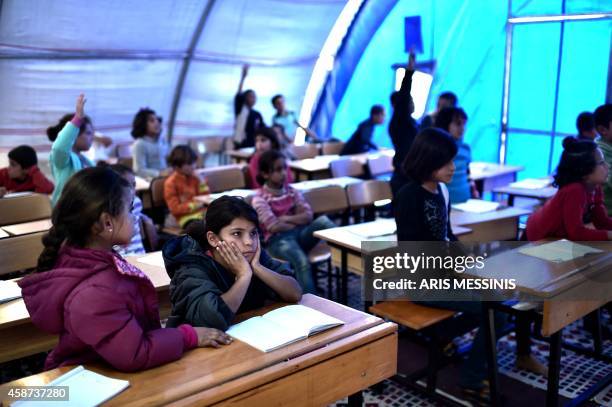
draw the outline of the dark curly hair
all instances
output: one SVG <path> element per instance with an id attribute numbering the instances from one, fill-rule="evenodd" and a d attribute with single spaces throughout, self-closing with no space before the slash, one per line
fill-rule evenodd
<path id="1" fill-rule="evenodd" d="M 563 141 L 563 146 L 564 150 L 561 157 L 554 179 L 553 185 L 560 188 L 571 183 L 582 181 L 584 177 L 593 172 L 597 165 L 594 153 L 598 146 L 593 142 L 586 140 L 578 140 L 574 137 L 568 136 Z"/>
<path id="2" fill-rule="evenodd" d="M 148 119 L 150 115 L 155 115 L 161 123 L 163 119 L 159 116 L 157 116 L 155 111 L 149 108 L 143 108 L 138 111 L 133 120 L 131 134 L 134 139 L 141 138 L 147 134 L 147 125 Z"/>
<path id="3" fill-rule="evenodd" d="M 61 117 L 59 121 L 56 125 L 48 127 L 46 131 L 48 138 L 51 142 L 55 141 L 59 133 L 64 127 L 75 115 L 74 113 L 68 113 Z M 92 121 L 88 116 L 84 116 L 81 126 L 79 128 L 79 135 L 85 131 L 87 125 L 92 125 Z"/>
<path id="4" fill-rule="evenodd" d="M 285 159 L 284 154 L 277 150 L 270 150 L 263 153 L 259 159 L 258 168 L 258 173 L 256 177 L 257 182 L 261 185 L 265 185 L 265 179 L 262 174 L 269 174 L 273 169 L 274 164 L 279 158 Z"/>
<path id="5" fill-rule="evenodd" d="M 99 220 L 101 214 L 105 212 L 114 217 L 120 214 L 125 205 L 125 192 L 131 188 L 128 182 L 117 173 L 108 167 L 90 167 L 82 170 L 74 174 L 65 186 L 59 199 L 52 212 L 52 227 L 42 238 L 44 248 L 38 259 L 37 272 L 47 271 L 54 267 L 61 247 L 63 243 L 79 247 L 84 247 L 90 238 L 92 226 Z"/>

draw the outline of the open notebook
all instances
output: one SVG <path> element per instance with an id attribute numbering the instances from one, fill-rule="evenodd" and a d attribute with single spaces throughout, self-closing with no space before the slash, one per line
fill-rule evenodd
<path id="1" fill-rule="evenodd" d="M 0 303 L 7 302 L 21 297 L 21 290 L 15 281 L 5 280 L 0 280 Z"/>
<path id="2" fill-rule="evenodd" d="M 82 366 L 78 366 L 70 371 L 47 384 L 46 386 L 69 386 L 69 401 L 59 401 L 47 402 L 47 405 L 51 405 L 55 407 L 64 407 L 71 406 L 80 407 L 97 406 L 117 395 L 129 386 L 129 382 L 124 380 L 120 380 L 107 377 L 86 369 Z M 31 406 L 39 407 L 45 404 L 38 401 L 17 401 L 11 406 Z"/>
<path id="3" fill-rule="evenodd" d="M 568 261 L 590 254 L 602 253 L 602 250 L 584 245 L 575 243 L 565 239 L 519 249 L 519 253 L 557 263 Z"/>
<path id="4" fill-rule="evenodd" d="M 233 337 L 242 341 L 264 352 L 268 352 L 306 338 L 313 334 L 344 324 L 344 322 L 335 318 L 313 309 L 302 305 L 289 305 L 269 312 L 261 316 L 254 317 L 230 327 L 227 333 Z"/>

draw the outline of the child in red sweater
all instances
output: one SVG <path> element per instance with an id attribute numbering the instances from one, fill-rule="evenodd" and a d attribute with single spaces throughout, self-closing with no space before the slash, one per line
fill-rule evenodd
<path id="1" fill-rule="evenodd" d="M 612 218 L 608 217 L 603 201 L 602 185 L 607 182 L 609 169 L 601 151 L 593 141 L 580 141 L 568 136 L 563 142 L 564 150 L 554 180 L 554 185 L 559 187 L 558 192 L 539 210 L 531 215 L 527 223 L 527 238 L 532 241 L 548 238 L 563 238 L 575 241 L 595 241 L 612 240 Z M 592 223 L 595 229 L 587 227 L 588 223 Z"/>
<path id="2" fill-rule="evenodd" d="M 54 187 L 53 183 L 47 179 L 37 166 L 37 158 L 35 150 L 31 147 L 26 145 L 22 145 L 13 149 L 8 153 L 9 161 L 9 167 L 0 169 L 0 198 L 7 194 L 5 193 L 31 191 L 44 194 L 52 194 Z"/>
<path id="3" fill-rule="evenodd" d="M 171 213 L 174 217 L 181 228 L 184 228 L 190 221 L 203 219 L 206 203 L 195 199 L 195 195 L 209 195 L 209 189 L 205 181 L 201 180 L 195 173 L 195 167 L 197 156 L 191 147 L 184 145 L 179 145 L 174 147 L 168 159 L 168 164 L 173 167 L 174 171 L 166 180 L 164 184 L 164 199 Z"/>

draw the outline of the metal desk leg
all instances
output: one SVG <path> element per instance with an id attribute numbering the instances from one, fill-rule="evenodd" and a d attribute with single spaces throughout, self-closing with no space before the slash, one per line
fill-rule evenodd
<path id="1" fill-rule="evenodd" d="M 546 407 L 558 407 L 559 380 L 560 370 L 561 344 L 562 334 L 562 330 L 561 330 L 551 335 L 550 340 L 549 366 L 548 369 L 548 381 L 546 401 Z"/>
<path id="2" fill-rule="evenodd" d="M 482 302 L 484 322 L 486 329 L 485 338 L 487 361 L 487 365 L 490 389 L 491 405 L 494 407 L 500 406 L 499 395 L 499 389 L 498 372 L 496 346 L 496 339 L 494 319 L 494 309 L 486 302 Z"/>
<path id="3" fill-rule="evenodd" d="M 354 394 L 353 394 L 348 397 L 348 406 L 351 407 L 361 407 L 363 404 L 363 394 L 361 391 Z"/>
<path id="4" fill-rule="evenodd" d="M 348 302 L 348 254 L 346 249 L 342 248 L 341 251 L 341 285 L 342 289 L 341 296 L 341 303 L 347 306 Z"/>

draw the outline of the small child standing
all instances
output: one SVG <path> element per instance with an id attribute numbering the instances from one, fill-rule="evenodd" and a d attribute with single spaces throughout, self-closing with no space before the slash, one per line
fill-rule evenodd
<path id="1" fill-rule="evenodd" d="M 194 199 L 198 195 L 209 195 L 209 189 L 205 181 L 200 180 L 195 173 L 195 168 L 197 156 L 192 148 L 186 145 L 179 145 L 174 147 L 168 159 L 168 163 L 173 169 L 173 173 L 168 177 L 164 183 L 164 198 L 172 216 L 174 217 L 181 228 L 184 228 L 190 221 L 203 219 L 205 208 L 205 203 Z"/>
<path id="2" fill-rule="evenodd" d="M 0 198 L 4 196 L 7 192 L 18 192 L 31 191 L 43 194 L 52 194 L 54 187 L 52 182 L 46 178 L 37 165 L 37 156 L 35 151 L 31 146 L 23 145 L 13 149 L 8 153 L 9 163 L 9 167 L 0 169 Z"/>
<path id="3" fill-rule="evenodd" d="M 471 198 L 480 198 L 474 182 L 469 180 L 469 165 L 471 161 L 471 150 L 469 145 L 463 141 L 463 137 L 467 120 L 467 116 L 463 109 L 455 107 L 448 107 L 441 110 L 436 114 L 435 127 L 440 128 L 448 132 L 456 141 L 458 150 L 454 159 L 455 169 L 454 175 L 451 181 L 447 185 L 450 196 L 451 203 L 461 203 L 466 201 Z"/>
<path id="4" fill-rule="evenodd" d="M 156 290 L 148 276 L 113 251 L 112 246 L 128 244 L 133 233 L 133 223 L 130 212 L 133 196 L 131 185 L 109 168 L 87 168 L 75 174 L 67 183 L 53 210 L 51 230 L 43 237 L 44 248 L 38 260 L 37 273 L 19 281 L 24 301 L 34 324 L 43 331 L 59 336 L 59 342 L 47 358 L 44 368 L 51 369 L 61 366 L 105 361 L 114 368 L 123 371 L 137 371 L 147 369 L 179 359 L 184 352 L 197 346 L 217 346 L 230 343 L 231 339 L 224 333 L 214 329 L 198 328 L 185 324 L 175 328 L 161 328 Z"/>
<path id="5" fill-rule="evenodd" d="M 132 146 L 133 162 L 134 172 L 141 177 L 150 179 L 159 176 L 166 168 L 166 156 L 168 148 L 166 141 L 161 135 L 161 119 L 154 110 L 147 108 L 143 108 L 138 111 L 133 120 L 131 135 L 135 140 Z"/>
<path id="6" fill-rule="evenodd" d="M 289 261 L 304 292 L 314 293 L 316 291 L 307 254 L 319 241 L 313 237 L 314 231 L 336 227 L 332 221 L 324 215 L 313 220 L 313 213 L 311 208 L 299 191 L 286 184 L 287 169 L 284 155 L 276 150 L 270 150 L 261 155 L 259 165 L 258 182 L 264 186 L 259 189 L 253 199 L 252 204 L 256 210 L 262 228 L 269 252 L 275 257 Z"/>

